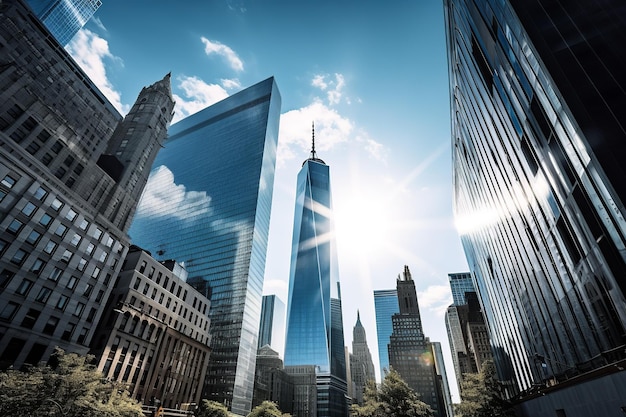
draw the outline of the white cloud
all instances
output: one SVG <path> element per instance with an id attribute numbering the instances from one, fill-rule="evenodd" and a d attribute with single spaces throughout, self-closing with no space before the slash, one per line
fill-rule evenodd
<path id="1" fill-rule="evenodd" d="M 110 52 L 108 42 L 94 33 L 86 29 L 81 29 L 72 39 L 66 48 L 69 53 L 99 89 L 116 108 L 123 115 L 128 112 L 130 106 L 122 104 L 121 99 L 121 94 L 116 90 L 108 79 L 104 61 L 109 60 L 122 63 L 121 59 L 115 56 Z"/>
<path id="2" fill-rule="evenodd" d="M 326 92 L 326 97 L 330 105 L 335 105 L 339 103 L 343 96 L 343 90 L 345 86 L 345 79 L 343 75 L 339 73 L 334 73 L 334 79 L 328 75 L 323 75 L 319 74 L 314 76 L 311 85 L 320 89 L 321 90 Z M 346 99 L 346 103 L 350 104 L 350 100 Z"/>
<path id="3" fill-rule="evenodd" d="M 199 214 L 209 213 L 211 198 L 203 191 L 188 191 L 183 184 L 176 185 L 174 175 L 166 166 L 162 165 L 151 172 L 136 212 L 136 218 L 150 218 L 177 217 L 182 220 L 195 218 Z"/>
<path id="4" fill-rule="evenodd" d="M 356 141 L 363 144 L 364 148 L 368 154 L 374 158 L 381 161 L 386 162 L 388 153 L 388 149 L 381 143 L 369 137 L 368 132 L 361 131 L 357 137 Z"/>
<path id="5" fill-rule="evenodd" d="M 209 84 L 194 76 L 181 76 L 177 78 L 178 83 L 177 87 L 184 93 L 184 98 L 174 93 L 173 97 L 176 102 L 175 113 L 172 123 L 184 118 L 201 110 L 225 98 L 229 95 L 225 88 L 216 84 Z"/>
<path id="6" fill-rule="evenodd" d="M 243 87 L 238 79 L 221 79 L 221 83 L 224 88 L 228 90 L 236 89 L 240 89 Z"/>
<path id="7" fill-rule="evenodd" d="M 204 37 L 201 37 L 201 41 L 205 44 L 205 53 L 208 55 L 216 54 L 220 56 L 225 57 L 229 63 L 232 69 L 236 71 L 243 71 L 244 68 L 242 60 L 238 56 L 235 51 L 234 51 L 228 46 L 216 41 L 212 41 Z"/>
<path id="8" fill-rule="evenodd" d="M 308 106 L 285 113 L 281 115 L 277 161 L 279 165 L 295 157 L 294 147 L 310 152 L 312 136 L 311 123 L 315 122 L 316 139 L 316 150 L 322 151 L 334 148 L 337 144 L 348 141 L 354 129 L 353 122 L 342 116 L 335 110 L 328 107 L 320 101 L 316 100 Z"/>
<path id="9" fill-rule="evenodd" d="M 445 285 L 431 285 L 422 292 L 418 292 L 418 302 L 422 310 L 426 309 L 434 313 L 438 316 L 443 317 L 449 305 L 452 304 L 452 295 L 449 286 Z"/>

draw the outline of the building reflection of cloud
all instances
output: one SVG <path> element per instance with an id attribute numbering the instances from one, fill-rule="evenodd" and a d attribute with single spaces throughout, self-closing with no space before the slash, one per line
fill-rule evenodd
<path id="1" fill-rule="evenodd" d="M 136 213 L 136 218 L 176 217 L 182 220 L 197 218 L 200 215 L 211 215 L 211 210 L 210 206 L 211 198 L 205 191 L 189 191 L 185 185 L 181 184 L 176 184 L 174 176 L 171 170 L 165 166 L 161 165 L 153 170 L 148 179 L 146 187 L 139 204 Z"/>

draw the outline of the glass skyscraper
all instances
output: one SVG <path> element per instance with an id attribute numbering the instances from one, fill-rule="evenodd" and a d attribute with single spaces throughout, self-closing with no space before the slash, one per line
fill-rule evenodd
<path id="1" fill-rule="evenodd" d="M 285 304 L 275 295 L 263 295 L 261 313 L 258 346 L 259 349 L 268 344 L 281 355 L 284 348 L 284 344 Z"/>
<path id="2" fill-rule="evenodd" d="M 487 322 L 499 376 L 505 381 L 511 396 L 537 385 L 555 384 L 618 361 L 626 357 L 626 179 L 626 129 L 624 124 L 626 73 L 624 7 L 622 0 L 573 0 L 566 3 L 554 0 L 445 0 L 451 102 L 454 194 L 456 217 L 467 259 L 475 278 L 481 306 Z M 566 401 L 561 415 L 570 415 Z"/>
<path id="3" fill-rule="evenodd" d="M 384 379 L 386 373 L 389 369 L 389 362 L 388 347 L 390 336 L 393 332 L 392 317 L 394 314 L 399 313 L 399 308 L 397 290 L 394 289 L 390 290 L 374 290 L 374 299 L 376 323 L 378 348 L 381 379 Z"/>
<path id="4" fill-rule="evenodd" d="M 462 273 L 452 273 L 448 274 L 449 281 L 452 294 L 453 298 L 453 305 L 462 305 L 466 304 L 465 295 L 466 292 L 475 292 L 475 290 L 471 275 L 471 273 L 466 272 Z"/>
<path id="5" fill-rule="evenodd" d="M 35 14 L 55 37 L 61 45 L 67 45 L 72 38 L 88 21 L 102 4 L 101 0 L 26 0 Z"/>
<path id="6" fill-rule="evenodd" d="M 317 387 L 317 416 L 347 416 L 347 387 L 341 302 L 332 206 L 329 166 L 316 156 L 314 141 L 310 158 L 304 161 L 302 168 L 298 175 L 295 210 L 287 312 L 285 354 L 285 366 L 315 365 L 316 369 Z"/>
<path id="7" fill-rule="evenodd" d="M 168 138 L 156 159 L 129 233 L 134 243 L 150 251 L 159 259 L 172 259 L 184 263 L 189 273 L 188 281 L 210 299 L 212 350 L 203 398 L 224 403 L 236 414 L 246 415 L 251 409 L 266 253 L 274 177 L 281 99 L 276 83 L 272 77 L 227 98 L 171 126 Z"/>

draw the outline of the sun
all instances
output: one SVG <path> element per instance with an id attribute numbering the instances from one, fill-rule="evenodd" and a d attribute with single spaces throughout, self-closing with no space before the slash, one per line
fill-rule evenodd
<path id="1" fill-rule="evenodd" d="M 370 194 L 363 194 L 356 191 L 345 197 L 335 205 L 334 211 L 337 245 L 341 252 L 349 254 L 351 258 L 380 256 L 391 238 L 390 234 L 392 219 L 392 211 L 382 199 L 376 198 Z"/>

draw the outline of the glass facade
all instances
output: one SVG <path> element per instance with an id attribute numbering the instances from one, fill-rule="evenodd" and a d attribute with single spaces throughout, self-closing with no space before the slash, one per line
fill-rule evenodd
<path id="1" fill-rule="evenodd" d="M 532 387 L 533 383 L 558 382 L 624 357 L 626 318 L 626 239 L 624 161 L 626 154 L 626 132 L 617 110 L 625 108 L 626 66 L 624 56 L 623 6 L 621 1 L 570 1 L 566 9 L 560 1 L 445 0 L 451 101 L 454 193 L 456 220 L 487 324 L 499 375 L 508 384 L 509 396 Z"/>
<path id="2" fill-rule="evenodd" d="M 316 158 L 314 149 L 311 157 L 305 161 L 298 175 L 289 286 L 285 351 L 285 366 L 315 365 L 317 370 L 318 391 L 317 416 L 347 416 L 347 406 L 346 399 L 347 391 L 345 354 L 340 292 L 332 208 L 329 168 L 322 160 Z"/>
<path id="3" fill-rule="evenodd" d="M 399 307 L 397 293 L 397 289 L 391 290 L 374 290 L 374 298 L 377 338 L 381 379 L 383 379 L 389 369 L 389 359 L 388 350 L 389 338 L 393 331 L 392 320 L 392 316 L 399 312 Z"/>
<path id="4" fill-rule="evenodd" d="M 72 38 L 86 23 L 94 14 L 102 4 L 101 0 L 27 0 L 36 16 L 40 19 L 55 37 L 61 45 L 67 45 Z"/>
<path id="5" fill-rule="evenodd" d="M 169 136 L 155 161 L 129 233 L 134 243 L 150 251 L 159 259 L 172 259 L 185 264 L 189 274 L 188 281 L 211 300 L 212 353 L 205 383 L 205 398 L 227 404 L 235 414 L 247 415 L 251 408 L 265 264 L 275 165 L 281 98 L 274 78 L 269 78 L 197 113 L 171 126 Z"/>
<path id="6" fill-rule="evenodd" d="M 448 276 L 451 290 L 453 298 L 453 305 L 462 305 L 466 304 L 465 293 L 468 292 L 475 292 L 475 290 L 471 275 L 470 273 L 449 273 Z"/>
<path id="7" fill-rule="evenodd" d="M 262 299 L 262 303 L 260 324 L 258 344 L 259 349 L 268 344 L 281 355 L 284 347 L 285 304 L 275 295 L 264 295 Z"/>

